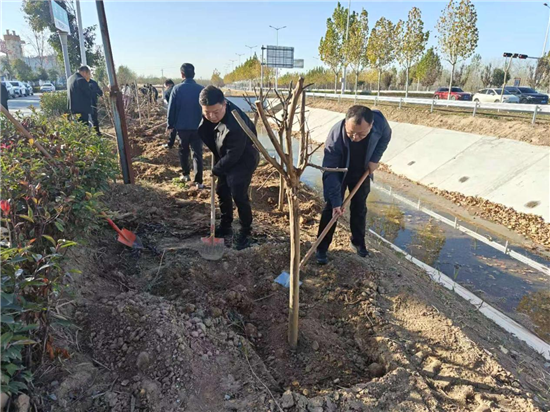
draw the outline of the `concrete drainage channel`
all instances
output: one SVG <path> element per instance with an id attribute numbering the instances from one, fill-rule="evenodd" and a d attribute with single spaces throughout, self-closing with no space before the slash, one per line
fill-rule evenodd
<path id="1" fill-rule="evenodd" d="M 505 242 L 499 243 L 492 234 L 469 229 L 449 215 L 445 216 L 432 205 L 430 209 L 401 195 L 395 188 L 386 188 L 374 183 L 368 201 L 368 224 L 370 232 L 381 242 L 386 243 L 429 274 L 433 280 L 454 291 L 477 307 L 482 313 L 508 331 L 526 342 L 548 359 L 550 355 L 550 345 L 540 338 L 550 340 L 550 330 L 536 330 L 540 337 L 528 330 L 528 323 L 539 327 L 535 321 L 517 310 L 527 302 L 537 302 L 533 297 L 550 289 L 550 269 L 543 259 L 519 248 L 511 249 Z M 322 176 L 320 171 L 308 167 L 301 180 L 321 194 L 322 188 Z M 322 153 L 312 160 L 317 164 L 322 164 Z M 269 148 L 269 139 L 264 135 L 260 140 Z"/>

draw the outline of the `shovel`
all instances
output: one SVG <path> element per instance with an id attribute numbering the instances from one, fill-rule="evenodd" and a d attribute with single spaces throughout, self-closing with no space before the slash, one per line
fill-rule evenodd
<path id="1" fill-rule="evenodd" d="M 300 270 L 302 270 L 315 251 L 318 246 L 326 236 L 339 217 L 339 215 L 334 215 L 323 231 L 312 245 L 300 263 Z M 341 208 L 346 208 L 349 204 L 354 195 L 355 195 L 361 186 L 368 177 L 370 173 L 368 169 L 362 176 L 356 185 L 344 201 Z M 287 271 L 283 271 L 274 281 L 288 288 L 290 276 Z"/>
<path id="2" fill-rule="evenodd" d="M 120 229 L 103 211 L 100 215 L 105 218 L 109 224 L 119 235 L 117 241 L 131 248 L 136 249 L 143 249 L 143 245 L 141 239 L 137 235 L 130 231 L 126 229 Z"/>
<path id="3" fill-rule="evenodd" d="M 225 242 L 223 238 L 216 238 L 215 235 L 215 177 L 213 173 L 211 173 L 211 189 L 210 204 L 211 208 L 210 225 L 210 236 L 201 238 L 201 243 L 198 251 L 201 256 L 202 257 L 207 260 L 218 260 L 222 258 L 225 250 Z M 214 155 L 212 152 L 212 170 L 214 166 Z"/>

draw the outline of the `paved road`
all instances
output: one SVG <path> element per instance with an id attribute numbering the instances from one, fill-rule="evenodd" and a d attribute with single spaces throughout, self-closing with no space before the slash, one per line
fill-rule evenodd
<path id="1" fill-rule="evenodd" d="M 28 106 L 33 106 L 39 109 L 39 105 L 41 93 L 37 93 L 32 96 L 24 97 L 20 97 L 13 99 L 8 100 L 8 107 L 9 111 L 13 114 L 18 111 L 20 111 L 25 115 L 30 115 L 31 111 Z"/>

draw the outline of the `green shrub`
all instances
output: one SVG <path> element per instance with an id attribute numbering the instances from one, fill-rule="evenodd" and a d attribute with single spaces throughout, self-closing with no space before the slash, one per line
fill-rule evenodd
<path id="1" fill-rule="evenodd" d="M 41 360 L 44 349 L 51 358 L 67 355 L 66 351 L 53 347 L 47 326 L 57 321 L 49 309 L 58 295 L 65 275 L 61 263 L 68 248 L 77 244 L 66 239 L 74 238 L 75 228 L 81 233 L 89 232 L 98 223 L 97 210 L 101 208 L 100 198 L 108 183 L 119 173 L 113 142 L 98 135 L 83 124 L 69 121 L 66 116 L 50 117 L 45 113 L 34 112 L 31 116 L 19 119 L 33 136 L 53 157 L 53 161 L 46 159 L 32 143 L 22 138 L 9 121 L 1 114 L 0 119 L 2 157 L 1 161 L 0 208 L 2 213 L 0 238 L 1 256 L 1 306 L 2 393 L 15 394 L 24 389 L 31 378 L 31 360 Z"/>
<path id="2" fill-rule="evenodd" d="M 43 93 L 40 99 L 40 106 L 45 115 L 49 117 L 53 117 L 68 113 L 67 96 L 67 91 L 57 91 L 55 92 L 51 92 Z"/>

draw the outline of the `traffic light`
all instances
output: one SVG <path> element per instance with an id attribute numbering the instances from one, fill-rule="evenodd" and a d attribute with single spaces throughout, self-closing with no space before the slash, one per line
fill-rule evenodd
<path id="1" fill-rule="evenodd" d="M 527 55 L 523 54 L 519 54 L 518 57 L 520 59 L 527 59 L 528 57 Z"/>
<path id="2" fill-rule="evenodd" d="M 512 57 L 512 53 L 503 53 L 503 57 Z"/>
<path id="3" fill-rule="evenodd" d="M 527 59 L 528 57 L 528 55 L 515 53 L 505 53 L 507 52 L 503 53 L 503 57 L 508 58 L 512 58 Z"/>

